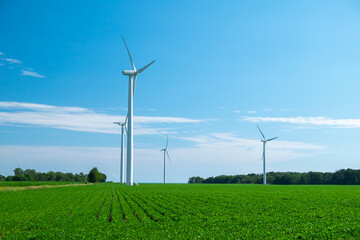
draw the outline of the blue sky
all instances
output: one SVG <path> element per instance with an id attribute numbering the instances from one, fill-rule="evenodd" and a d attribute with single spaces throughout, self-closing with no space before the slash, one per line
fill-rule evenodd
<path id="1" fill-rule="evenodd" d="M 343 168 L 360 168 L 357 152 L 360 132 L 359 94 L 360 84 L 360 4 L 356 1 L 107 1 L 26 1 L 21 4 L 11 1 L 1 1 L 0 6 L 0 174 L 9 176 L 16 167 L 31 168 L 41 171 L 57 170 L 71 172 L 88 172 L 94 165 L 108 175 L 109 180 L 115 181 L 119 178 L 120 129 L 111 122 L 123 120 L 127 112 L 128 79 L 120 73 L 131 66 L 120 34 L 124 35 L 137 69 L 156 59 L 155 63 L 140 75 L 137 81 L 134 105 L 135 124 L 134 151 L 134 182 L 162 182 L 162 154 L 159 150 L 163 148 L 168 134 L 171 162 L 168 166 L 168 182 L 186 182 L 189 177 L 197 175 L 206 177 L 224 174 L 262 173 L 260 133 L 255 129 L 258 123 L 267 137 L 280 137 L 267 145 L 267 171 L 333 171 Z"/>

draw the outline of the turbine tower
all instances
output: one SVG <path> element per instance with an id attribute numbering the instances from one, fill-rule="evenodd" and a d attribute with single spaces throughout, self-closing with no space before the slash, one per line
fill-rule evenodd
<path id="1" fill-rule="evenodd" d="M 266 139 L 264 135 L 259 127 L 258 125 L 257 127 L 261 134 L 263 138 L 264 139 L 260 141 L 263 142 L 263 184 L 266 185 L 266 176 L 265 159 L 265 148 L 266 142 L 268 142 L 278 138 L 278 137 L 273 138 L 269 139 Z"/>
<path id="2" fill-rule="evenodd" d="M 160 150 L 161 151 L 165 152 L 164 153 L 164 171 L 163 182 L 165 185 L 166 181 L 166 154 L 168 157 L 170 163 L 170 157 L 167 149 L 168 147 L 168 135 L 167 138 L 166 146 L 165 148 Z"/>
<path id="3" fill-rule="evenodd" d="M 128 121 L 127 148 L 127 163 L 126 180 L 126 184 L 129 185 L 133 185 L 133 100 L 134 94 L 137 75 L 144 71 L 148 67 L 155 62 L 155 60 L 149 63 L 149 64 L 138 70 L 136 70 L 135 66 L 132 59 L 131 55 L 124 38 L 122 36 L 125 46 L 127 50 L 132 67 L 132 70 L 126 70 L 122 71 L 123 75 L 129 76 L 129 81 L 128 104 L 128 112 L 127 119 L 128 117 Z"/>
<path id="4" fill-rule="evenodd" d="M 124 183 L 124 169 L 125 171 L 124 162 L 125 164 L 124 159 L 124 126 L 126 129 L 126 127 L 127 117 L 124 123 L 120 122 L 113 122 L 113 123 L 118 125 L 121 126 L 121 153 L 120 170 L 120 183 Z"/>

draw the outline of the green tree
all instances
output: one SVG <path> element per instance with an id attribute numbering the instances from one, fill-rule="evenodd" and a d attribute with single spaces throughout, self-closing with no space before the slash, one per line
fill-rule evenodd
<path id="1" fill-rule="evenodd" d="M 79 175 L 80 181 L 84 182 L 87 181 L 87 174 L 85 174 L 82 172 L 80 172 Z"/>
<path id="2" fill-rule="evenodd" d="M 88 175 L 88 181 L 93 183 L 98 182 L 100 182 L 103 178 L 102 174 L 100 173 L 96 167 L 95 167 L 91 169 Z"/>
<path id="3" fill-rule="evenodd" d="M 202 182 L 204 179 L 198 176 L 194 177 L 189 178 L 188 182 L 189 184 L 196 183 L 202 183 Z"/>
<path id="4" fill-rule="evenodd" d="M 24 172 L 21 168 L 17 168 L 15 169 L 14 170 L 14 175 L 20 177 L 24 176 Z"/>
<path id="5" fill-rule="evenodd" d="M 49 171 L 47 174 L 48 178 L 46 179 L 49 181 L 56 181 L 56 173 L 52 171 Z"/>
<path id="6" fill-rule="evenodd" d="M 20 168 L 16 168 L 15 170 L 14 168 L 14 178 L 13 176 L 12 181 L 24 181 L 26 180 L 24 171 Z"/>
<path id="7" fill-rule="evenodd" d="M 299 180 L 299 184 L 308 184 L 309 182 L 309 174 L 307 173 L 301 173 L 300 179 Z"/>
<path id="8" fill-rule="evenodd" d="M 323 178 L 323 174 L 320 172 L 313 172 L 311 171 L 307 174 L 309 174 L 309 184 L 323 184 L 322 180 Z"/>
<path id="9" fill-rule="evenodd" d="M 33 169 L 26 169 L 24 172 L 26 180 L 28 181 L 32 181 L 36 180 L 36 171 Z"/>
<path id="10" fill-rule="evenodd" d="M 101 182 L 106 182 L 107 176 L 105 174 L 101 173 L 100 173 L 102 177 L 100 181 Z"/>
<path id="11" fill-rule="evenodd" d="M 56 181 L 64 181 L 64 173 L 60 172 L 56 172 L 55 174 L 56 178 Z"/>

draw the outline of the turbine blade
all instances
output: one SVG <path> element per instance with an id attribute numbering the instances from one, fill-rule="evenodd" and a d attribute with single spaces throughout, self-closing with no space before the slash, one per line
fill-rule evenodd
<path id="1" fill-rule="evenodd" d="M 256 125 L 262 136 L 265 141 L 265 137 L 258 125 Z"/>
<path id="2" fill-rule="evenodd" d="M 120 125 L 120 122 L 113 122 L 113 124 L 117 124 Z"/>
<path id="3" fill-rule="evenodd" d="M 142 72 L 152 64 L 156 61 L 154 59 L 152 62 L 140 69 L 136 71 L 136 74 L 138 74 Z"/>
<path id="4" fill-rule="evenodd" d="M 128 115 L 127 115 L 124 123 L 126 134 L 128 133 L 127 125 Z"/>
<path id="5" fill-rule="evenodd" d="M 166 150 L 167 155 L 169 160 L 170 163 L 171 161 L 168 151 Z"/>
<path id="6" fill-rule="evenodd" d="M 276 138 L 272 138 L 265 141 L 271 141 L 278 138 L 279 137 L 274 137 Z"/>
<path id="7" fill-rule="evenodd" d="M 168 145 L 168 134 L 167 137 L 166 148 L 164 149 L 167 149 Z"/>
<path id="8" fill-rule="evenodd" d="M 135 65 L 134 64 L 129 50 L 125 41 L 124 37 L 122 35 L 122 38 L 126 47 L 128 53 L 131 63 L 133 70 L 136 71 Z"/>

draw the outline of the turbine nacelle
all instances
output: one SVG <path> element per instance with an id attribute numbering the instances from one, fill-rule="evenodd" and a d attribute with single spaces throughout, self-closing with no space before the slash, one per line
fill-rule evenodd
<path id="1" fill-rule="evenodd" d="M 113 124 L 116 124 L 120 126 L 125 126 L 126 125 L 126 121 L 124 122 L 113 122 Z"/>
<path id="2" fill-rule="evenodd" d="M 261 140 L 261 142 L 265 143 L 269 141 L 271 141 L 278 138 L 279 137 L 277 137 L 273 138 L 264 140 Z"/>
<path id="3" fill-rule="evenodd" d="M 125 70 L 121 72 L 123 73 L 121 74 L 128 76 L 134 76 L 138 73 L 136 71 L 132 70 Z"/>

